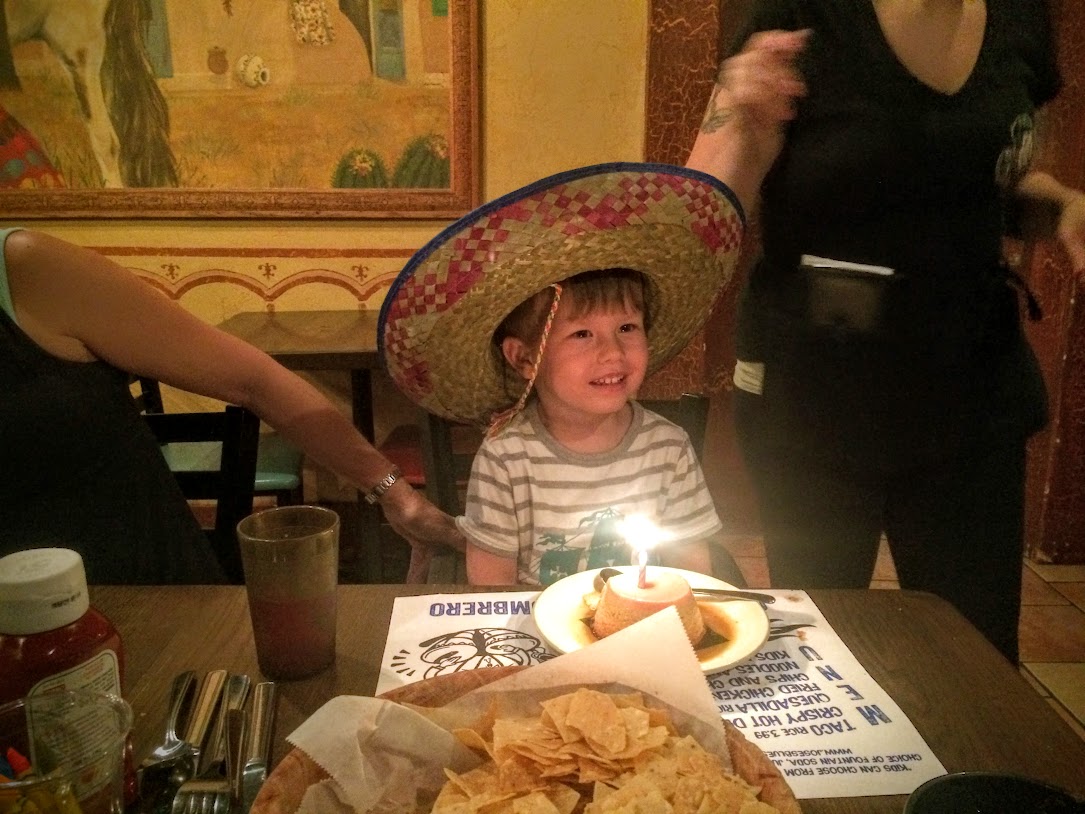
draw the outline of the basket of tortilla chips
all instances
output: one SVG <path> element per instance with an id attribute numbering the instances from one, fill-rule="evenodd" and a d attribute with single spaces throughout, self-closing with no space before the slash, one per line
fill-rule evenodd
<path id="1" fill-rule="evenodd" d="M 253 806 L 251 814 L 349 814 L 353 812 L 460 814 L 747 814 L 799 814 L 799 805 L 776 766 L 735 728 L 720 718 L 676 613 L 663 612 L 589 648 L 535 666 L 490 668 L 449 674 L 397 688 L 376 699 L 340 697 L 328 703 L 288 738 L 296 746 L 272 772 Z M 650 663 L 667 665 L 666 676 L 654 680 L 641 661 L 648 646 L 656 658 Z M 342 723 L 353 716 L 370 721 L 348 732 Z M 676 669 L 675 658 L 688 670 Z"/>

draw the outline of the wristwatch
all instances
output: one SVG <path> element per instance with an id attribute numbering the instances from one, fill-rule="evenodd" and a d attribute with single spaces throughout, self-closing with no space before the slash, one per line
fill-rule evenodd
<path id="1" fill-rule="evenodd" d="M 385 475 L 364 497 L 365 501 L 369 504 L 376 504 L 392 485 L 401 477 L 402 473 L 398 466 L 393 466 L 392 470 Z"/>

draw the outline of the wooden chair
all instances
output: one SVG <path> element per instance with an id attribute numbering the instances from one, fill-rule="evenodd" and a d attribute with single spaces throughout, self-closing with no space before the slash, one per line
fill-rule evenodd
<path id="1" fill-rule="evenodd" d="M 243 582 L 242 564 L 236 534 L 237 522 L 252 513 L 260 421 L 257 416 L 244 408 L 230 405 L 217 412 L 185 413 L 146 413 L 145 418 L 160 444 L 166 448 L 175 443 L 212 442 L 218 445 L 219 459 L 206 468 L 173 472 L 185 496 L 189 499 L 212 499 L 216 501 L 215 527 L 207 531 L 214 551 L 228 579 L 237 585 Z"/>
<path id="2" fill-rule="evenodd" d="M 662 416 L 681 427 L 686 431 L 698 460 L 702 459 L 710 402 L 710 398 L 704 395 L 685 393 L 674 399 L 646 399 L 638 400 L 643 407 Z"/>
<path id="3" fill-rule="evenodd" d="M 420 423 L 401 424 L 395 427 L 378 447 L 383 454 L 400 468 L 404 480 L 415 488 L 424 490 L 429 500 L 453 517 L 463 514 L 465 492 L 474 456 L 482 440 L 482 432 L 477 428 L 452 422 L 425 412 Z M 448 550 L 435 553 L 429 569 L 428 583 L 466 583 L 465 557 L 459 552 Z"/>
<path id="4" fill-rule="evenodd" d="M 379 446 L 380 451 L 400 468 L 404 480 L 416 488 L 424 489 L 431 501 L 452 515 L 462 514 L 464 494 L 473 459 L 482 439 L 482 432 L 477 428 L 452 422 L 427 413 L 421 422 L 396 426 Z"/>
<path id="5" fill-rule="evenodd" d="M 478 429 L 459 424 L 427 413 L 420 424 L 399 425 L 390 432 L 380 449 L 387 458 L 399 466 L 405 479 L 416 488 L 425 489 L 428 498 L 448 514 L 455 516 L 463 513 L 465 491 L 475 453 L 482 439 L 482 433 Z M 699 459 L 703 452 L 710 401 L 706 395 L 684 394 L 677 399 L 657 400 L 638 400 L 641 405 L 677 424 L 685 430 Z M 429 583 L 454 583 L 467 581 L 463 554 L 447 551 L 435 555 L 430 568 Z"/>
<path id="6" fill-rule="evenodd" d="M 254 481 L 254 495 L 273 495 L 278 505 L 296 505 L 302 503 L 303 454 L 276 433 L 260 433 Z M 164 447 L 163 452 L 170 468 L 175 474 L 186 472 L 206 472 L 217 467 L 220 454 L 219 443 L 212 441 L 185 441 Z M 138 386 L 133 395 L 142 411 L 147 414 L 165 413 L 159 381 L 144 377 L 136 377 Z"/>

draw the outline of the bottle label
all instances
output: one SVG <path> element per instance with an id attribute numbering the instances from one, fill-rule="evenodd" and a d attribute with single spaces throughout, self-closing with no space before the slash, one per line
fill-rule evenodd
<path id="1" fill-rule="evenodd" d="M 84 798 L 99 791 L 119 777 L 126 733 L 119 730 L 117 716 L 110 707 L 89 705 L 85 708 L 66 708 L 61 716 L 42 714 L 32 716 L 27 723 L 36 736 L 31 741 L 31 764 L 35 772 L 41 772 L 58 757 L 65 766 L 79 769 L 74 790 L 77 798 Z M 34 685 L 27 694 L 28 699 L 46 698 L 55 692 L 86 690 L 117 695 L 121 693 L 119 662 L 115 651 L 106 649 L 70 669 L 51 675 Z M 46 754 L 38 754 L 39 748 L 45 750 Z"/>

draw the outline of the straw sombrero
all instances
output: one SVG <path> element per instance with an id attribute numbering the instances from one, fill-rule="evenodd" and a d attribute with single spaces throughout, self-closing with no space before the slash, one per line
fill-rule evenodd
<path id="1" fill-rule="evenodd" d="M 587 270 L 626 267 L 645 275 L 651 323 L 649 373 L 655 371 L 684 348 L 706 321 L 719 291 L 730 279 L 746 223 L 737 197 L 715 177 L 677 166 L 641 163 L 609 163 L 555 174 L 480 206 L 439 233 L 410 259 L 393 283 L 380 312 L 377 341 L 387 369 L 397 386 L 412 400 L 430 412 L 457 421 L 480 424 L 517 400 L 525 382 L 508 368 L 491 338 L 498 325 L 517 305 L 550 284 Z"/>

